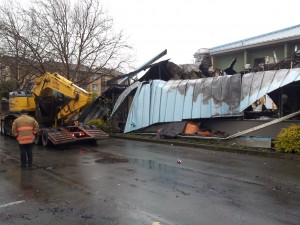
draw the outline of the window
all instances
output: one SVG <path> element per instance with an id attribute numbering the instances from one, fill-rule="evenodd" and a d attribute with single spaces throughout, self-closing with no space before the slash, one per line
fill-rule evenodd
<path id="1" fill-rule="evenodd" d="M 98 84 L 92 84 L 92 91 L 98 91 Z"/>

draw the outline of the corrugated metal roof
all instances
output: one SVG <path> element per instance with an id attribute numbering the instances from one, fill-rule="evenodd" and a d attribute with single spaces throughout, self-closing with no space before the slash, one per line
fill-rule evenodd
<path id="1" fill-rule="evenodd" d="M 269 71 L 245 74 L 242 79 L 242 87 L 240 107 L 240 111 L 244 110 L 254 102 L 258 99 L 273 91 L 286 85 L 293 82 L 300 80 L 300 68 L 296 68 L 294 69 L 285 69 L 273 71 Z"/>
<path id="2" fill-rule="evenodd" d="M 139 87 L 139 86 L 143 83 L 138 81 L 134 83 L 125 89 L 117 100 L 115 104 L 116 105 L 118 105 L 119 106 L 130 93 L 130 92 Z M 114 114 L 116 109 L 117 108 L 114 108 L 111 114 Z"/>
<path id="3" fill-rule="evenodd" d="M 300 81 L 300 67 L 293 69 L 286 69 L 245 74 L 242 79 L 240 74 L 233 75 L 189 80 L 172 80 L 168 81 L 158 80 L 154 80 L 149 82 L 137 83 L 128 88 L 128 91 L 122 93 L 119 98 L 114 108 L 112 115 L 118 108 L 127 95 L 134 89 L 137 88 L 128 116 L 124 132 L 128 132 L 140 129 L 156 123 L 173 122 L 191 119 L 226 117 L 242 116 L 245 109 L 261 97 L 275 90 L 295 81 Z"/>
<path id="4" fill-rule="evenodd" d="M 211 53 L 237 48 L 260 44 L 272 41 L 290 38 L 299 36 L 300 38 L 300 24 L 294 26 L 283 29 L 276 31 L 253 37 L 234 42 L 214 47 L 209 49 Z"/>
<path id="5" fill-rule="evenodd" d="M 229 76 L 222 76 L 218 77 L 189 80 L 169 80 L 171 81 L 154 80 L 148 83 L 143 83 L 143 85 L 139 86 L 134 97 L 128 116 L 124 132 L 128 132 L 149 126 L 150 125 L 156 123 L 180 121 L 186 119 L 205 118 L 241 116 L 242 114 L 239 109 L 240 105 L 241 81 L 241 75 L 231 75 Z"/>

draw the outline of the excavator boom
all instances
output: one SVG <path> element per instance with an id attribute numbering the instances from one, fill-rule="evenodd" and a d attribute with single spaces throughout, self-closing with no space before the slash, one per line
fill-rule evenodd
<path id="1" fill-rule="evenodd" d="M 42 98 L 49 99 L 52 97 L 58 99 L 57 101 L 56 109 L 52 109 L 52 111 L 55 110 L 54 116 L 56 120 L 60 120 L 64 123 L 70 122 L 74 117 L 78 115 L 83 108 L 91 104 L 92 100 L 92 94 L 81 88 L 57 73 L 46 73 L 41 77 L 37 79 L 34 83 L 32 91 L 33 95 L 37 97 L 40 102 L 41 108 L 43 105 Z M 48 108 L 44 102 L 44 107 Z"/>

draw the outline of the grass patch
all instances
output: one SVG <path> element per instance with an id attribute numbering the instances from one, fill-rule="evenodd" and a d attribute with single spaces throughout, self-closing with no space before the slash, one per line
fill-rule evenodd
<path id="1" fill-rule="evenodd" d="M 208 140 L 196 138 L 187 138 L 181 137 L 171 138 L 167 138 L 155 139 L 156 134 L 147 134 L 139 133 L 141 134 L 133 133 L 114 133 L 113 135 L 115 136 L 132 138 L 144 140 L 152 140 L 171 141 L 175 143 L 182 143 L 203 145 L 212 146 L 218 148 L 230 148 L 246 150 L 254 151 L 267 152 L 275 152 L 275 149 L 271 148 L 264 148 L 252 147 L 240 145 L 234 145 L 227 143 L 225 143 L 221 140 Z"/>

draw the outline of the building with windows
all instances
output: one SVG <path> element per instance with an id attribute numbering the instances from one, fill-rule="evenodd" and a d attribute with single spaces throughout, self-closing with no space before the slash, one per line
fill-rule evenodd
<path id="1" fill-rule="evenodd" d="M 292 62 L 295 52 L 300 51 L 300 24 L 294 26 L 275 31 L 257 36 L 233 42 L 210 48 L 209 47 L 209 52 L 212 62 L 212 66 L 210 70 L 224 69 L 228 67 L 232 61 L 236 58 L 237 60 L 234 67 L 237 72 L 249 71 L 253 70 L 255 71 L 275 69 L 279 69 L 295 67 L 300 61 Z"/>
<path id="2" fill-rule="evenodd" d="M 86 85 L 86 89 L 92 92 L 98 96 L 101 96 L 109 87 L 107 83 L 107 81 L 108 81 L 121 75 L 123 74 L 115 70 L 110 70 L 110 71 L 106 69 L 103 69 L 99 72 L 98 72 L 91 76 L 89 81 L 90 83 Z"/>

